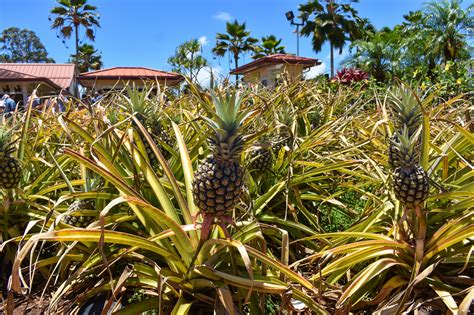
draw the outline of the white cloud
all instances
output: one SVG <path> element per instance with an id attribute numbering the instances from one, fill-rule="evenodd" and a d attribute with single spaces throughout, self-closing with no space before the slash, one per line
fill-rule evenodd
<path id="1" fill-rule="evenodd" d="M 226 21 L 226 22 L 232 19 L 234 17 L 227 12 L 221 12 L 223 11 L 219 12 L 215 15 L 214 14 L 214 18 L 222 21 Z"/>
<path id="2" fill-rule="evenodd" d="M 307 79 L 312 79 L 321 74 L 325 73 L 326 69 L 326 63 L 324 62 L 323 61 L 320 65 L 314 66 L 308 69 L 310 70 L 304 73 L 304 78 Z"/>
<path id="3" fill-rule="evenodd" d="M 208 66 L 200 70 L 199 74 L 198 72 L 197 80 L 199 84 L 205 87 L 209 87 L 211 78 L 211 70 L 215 81 L 215 84 L 218 84 L 221 80 L 223 76 L 223 70 L 221 66 L 217 66 L 213 67 Z"/>
<path id="4" fill-rule="evenodd" d="M 198 41 L 201 45 L 201 46 L 205 47 L 204 46 L 208 45 L 209 41 L 207 37 L 205 36 L 201 36 L 198 40 Z"/>

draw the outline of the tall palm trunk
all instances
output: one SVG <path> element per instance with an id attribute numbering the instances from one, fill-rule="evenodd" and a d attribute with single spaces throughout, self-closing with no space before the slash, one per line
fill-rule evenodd
<path id="1" fill-rule="evenodd" d="M 330 68 L 331 78 L 334 77 L 334 48 L 332 42 L 330 42 Z"/>
<path id="2" fill-rule="evenodd" d="M 78 58 L 79 48 L 79 40 L 78 35 L 79 37 L 78 30 L 78 26 L 80 25 L 74 24 L 75 36 L 75 49 L 76 59 Z"/>
<path id="3" fill-rule="evenodd" d="M 234 53 L 234 59 L 235 69 L 239 68 L 238 67 L 238 52 L 236 53 Z M 238 74 L 235 74 L 235 77 L 236 83 L 237 85 L 238 78 Z"/>

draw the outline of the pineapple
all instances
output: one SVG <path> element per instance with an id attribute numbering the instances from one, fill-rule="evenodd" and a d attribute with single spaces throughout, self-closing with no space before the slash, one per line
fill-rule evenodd
<path id="1" fill-rule="evenodd" d="M 65 215 L 62 219 L 62 221 L 67 224 L 77 227 L 84 228 L 90 224 L 95 221 L 97 213 L 93 200 L 75 200 L 69 207 L 67 212 L 71 214 Z M 84 215 L 84 213 L 91 213 L 91 215 Z M 81 214 L 76 213 L 81 211 Z"/>
<path id="2" fill-rule="evenodd" d="M 20 180 L 22 172 L 21 166 L 18 160 L 10 155 L 15 151 L 14 145 L 11 141 L 11 132 L 1 128 L 0 133 L 0 188 L 4 188 L 8 189 L 15 188 L 18 184 Z"/>
<path id="3" fill-rule="evenodd" d="M 162 146 L 160 143 L 164 143 L 168 146 L 172 148 L 174 147 L 174 143 L 172 139 L 163 127 L 158 117 L 155 117 L 155 119 L 149 121 L 148 125 L 150 126 L 150 132 L 155 142 L 158 146 L 163 155 L 166 159 L 168 159 L 172 156 L 170 152 L 164 148 Z"/>
<path id="4" fill-rule="evenodd" d="M 212 220 L 217 217 L 223 217 L 232 210 L 239 203 L 243 184 L 243 169 L 239 162 L 241 153 L 245 142 L 244 138 L 241 134 L 242 124 L 246 116 L 245 112 L 239 112 L 242 99 L 236 92 L 231 95 L 228 94 L 224 97 L 212 95 L 216 113 L 212 112 L 213 120 L 203 117 L 214 132 L 209 141 L 211 153 L 199 166 L 194 175 L 193 190 L 194 202 L 204 215 L 205 220 Z"/>
<path id="5" fill-rule="evenodd" d="M 286 147 L 287 149 L 291 150 L 293 146 L 292 139 L 292 137 L 288 134 L 284 132 L 281 134 L 286 134 L 277 136 L 273 142 L 273 153 L 277 156 L 282 149 Z"/>
<path id="6" fill-rule="evenodd" d="M 429 190 L 428 178 L 427 174 L 422 167 L 418 165 L 419 156 L 417 151 L 415 148 L 418 138 L 416 134 L 410 137 L 408 127 L 404 126 L 402 133 L 395 134 L 398 141 L 392 143 L 395 149 L 396 159 L 399 165 L 395 168 L 393 180 L 395 194 L 398 200 L 408 208 L 412 208 L 421 204 L 426 200 Z"/>
<path id="7" fill-rule="evenodd" d="M 264 145 L 256 146 L 250 153 L 251 163 L 250 165 L 251 169 L 255 170 L 259 172 L 263 172 L 271 167 L 273 158 L 272 152 L 270 149 L 268 144 Z"/>
<path id="8" fill-rule="evenodd" d="M 389 93 L 389 102 L 397 118 L 395 126 L 396 130 L 402 130 L 406 125 L 408 132 L 408 138 L 412 137 L 417 131 L 421 123 L 421 111 L 416 97 L 411 90 L 402 86 L 397 89 L 396 91 Z M 388 162 L 391 169 L 397 168 L 400 164 L 398 148 L 395 144 L 399 142 L 397 138 L 397 134 L 395 133 L 390 140 L 388 152 Z M 414 146 L 415 151 L 419 151 L 420 145 L 419 139 L 417 140 Z"/>

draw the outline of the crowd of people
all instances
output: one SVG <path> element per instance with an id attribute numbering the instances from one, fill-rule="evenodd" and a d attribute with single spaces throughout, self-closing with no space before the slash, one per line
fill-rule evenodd
<path id="1" fill-rule="evenodd" d="M 27 107 L 31 105 L 32 108 L 37 110 L 50 109 L 56 113 L 66 112 L 66 105 L 68 101 L 67 91 L 62 90 L 57 97 L 50 97 L 40 98 L 35 91 L 31 94 L 23 105 L 19 106 L 21 102 L 17 102 L 8 94 L 4 94 L 0 99 L 0 114 L 6 117 L 10 117 L 15 111 L 23 111 L 27 109 Z"/>

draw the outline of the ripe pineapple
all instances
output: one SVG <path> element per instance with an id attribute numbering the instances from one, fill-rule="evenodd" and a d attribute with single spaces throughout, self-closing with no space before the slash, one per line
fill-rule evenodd
<path id="1" fill-rule="evenodd" d="M 11 141 L 11 132 L 4 129 L 0 129 L 0 188 L 7 188 L 5 189 L 15 188 L 18 184 L 20 180 L 22 171 L 21 165 L 17 159 L 10 155 L 15 151 L 14 145 Z"/>
<path id="2" fill-rule="evenodd" d="M 397 198 L 403 204 L 407 207 L 412 208 L 423 203 L 427 198 L 429 190 L 428 178 L 427 174 L 422 167 L 418 165 L 419 156 L 415 148 L 417 140 L 416 134 L 410 137 L 408 128 L 405 126 L 401 134 L 397 134 L 398 141 L 392 144 L 396 149 L 397 160 L 399 164 L 399 166 L 395 168 L 393 180 L 395 194 Z"/>
<path id="3" fill-rule="evenodd" d="M 77 227 L 84 228 L 86 227 L 94 221 L 95 221 L 97 213 L 93 200 L 76 200 L 69 206 L 68 211 L 71 214 L 65 215 L 62 219 L 62 221 L 67 224 Z M 83 215 L 84 211 L 92 214 L 90 215 Z M 82 214 L 78 214 L 79 210 Z"/>
<path id="4" fill-rule="evenodd" d="M 208 125 L 212 128 L 214 132 L 209 141 L 210 143 L 211 154 L 200 164 L 194 175 L 193 192 L 195 203 L 208 220 L 223 216 L 234 208 L 239 203 L 243 184 L 243 170 L 239 162 L 244 143 L 244 139 L 241 133 L 243 121 L 246 117 L 246 112 L 239 112 L 242 98 L 235 93 L 231 95 L 228 94 L 224 97 L 212 95 L 216 113 L 210 112 L 214 119 L 204 118 Z"/>
<path id="5" fill-rule="evenodd" d="M 250 166 L 252 170 L 257 170 L 255 171 L 263 172 L 271 167 L 273 158 L 272 152 L 270 149 L 268 143 L 267 145 L 263 145 L 257 146 L 250 152 L 250 156 L 251 162 Z"/>
<path id="6" fill-rule="evenodd" d="M 421 111 L 418 103 L 416 97 L 410 89 L 409 89 L 402 86 L 393 92 L 389 93 L 389 102 L 396 116 L 395 130 L 402 130 L 406 125 L 408 132 L 408 137 L 411 138 L 417 131 L 421 123 Z M 400 141 L 397 138 L 397 133 L 395 133 L 389 141 L 388 158 L 388 163 L 392 170 L 400 166 L 400 161 L 398 157 L 401 152 L 397 152 L 398 148 L 395 144 Z M 419 139 L 415 141 L 414 150 L 419 151 L 420 145 Z"/>

